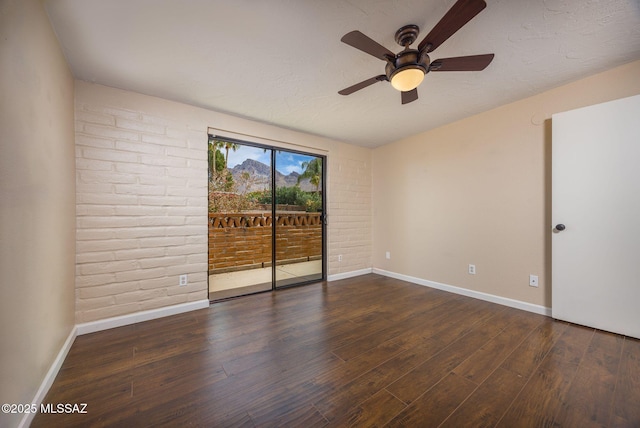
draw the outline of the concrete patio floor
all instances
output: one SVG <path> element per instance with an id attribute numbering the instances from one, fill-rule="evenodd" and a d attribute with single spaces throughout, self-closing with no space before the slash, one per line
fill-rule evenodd
<path id="1" fill-rule="evenodd" d="M 209 276 L 209 300 L 217 300 L 262 291 L 271 290 L 272 268 L 268 268 L 249 269 L 241 271 L 215 274 Z M 309 261 L 294 263 L 276 266 L 276 278 L 278 286 L 283 286 L 314 279 L 320 279 L 322 272 L 322 260 Z"/>

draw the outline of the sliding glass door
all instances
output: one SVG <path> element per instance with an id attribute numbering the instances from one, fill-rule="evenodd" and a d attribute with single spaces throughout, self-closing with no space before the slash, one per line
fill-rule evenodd
<path id="1" fill-rule="evenodd" d="M 301 153 L 280 150 L 275 153 L 275 215 L 276 221 L 274 227 L 275 244 L 274 248 L 275 262 L 275 288 L 284 287 L 310 281 L 323 279 L 323 243 L 324 211 L 323 196 L 324 192 L 323 167 L 323 158 Z"/>
<path id="2" fill-rule="evenodd" d="M 212 301 L 320 280 L 325 277 L 324 182 L 324 157 L 210 136 L 209 141 L 209 296 Z"/>
<path id="3" fill-rule="evenodd" d="M 271 171 L 272 167 L 272 154 L 270 149 L 251 146 L 209 136 L 209 225 L 208 229 L 209 263 L 209 299 L 218 300 L 272 289 L 273 241 L 273 232 L 270 205 L 264 203 L 265 194 L 270 198 L 272 191 Z"/>

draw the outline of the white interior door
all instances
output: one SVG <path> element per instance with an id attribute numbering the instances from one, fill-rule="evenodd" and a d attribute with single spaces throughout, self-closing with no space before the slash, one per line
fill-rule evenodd
<path id="1" fill-rule="evenodd" d="M 566 228 L 562 231 L 554 229 L 552 237 L 552 314 L 554 318 L 640 338 L 640 95 L 553 115 L 552 121 L 552 225 L 564 224 Z"/>

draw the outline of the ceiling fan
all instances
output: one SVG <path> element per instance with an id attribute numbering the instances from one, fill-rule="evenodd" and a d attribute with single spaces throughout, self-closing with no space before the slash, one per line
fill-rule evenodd
<path id="1" fill-rule="evenodd" d="M 416 49 L 411 49 L 410 45 L 416 41 L 420 28 L 416 25 L 405 25 L 395 33 L 395 41 L 405 49 L 396 54 L 381 45 L 359 31 L 352 31 L 343 36 L 341 41 L 366 53 L 386 61 L 385 73 L 368 79 L 340 91 L 340 95 L 347 95 L 381 81 L 389 81 L 393 87 L 401 92 L 402 105 L 419 99 L 417 89 L 426 74 L 431 71 L 480 71 L 486 68 L 494 58 L 494 54 L 487 54 L 437 59 L 431 63 L 428 53 L 432 52 L 485 8 L 487 3 L 483 0 L 458 0 L 429 33 L 425 36 Z"/>

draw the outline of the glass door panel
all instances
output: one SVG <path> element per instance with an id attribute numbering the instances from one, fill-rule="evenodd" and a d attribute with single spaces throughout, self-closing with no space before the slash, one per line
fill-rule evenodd
<path id="1" fill-rule="evenodd" d="M 273 236 L 271 198 L 272 192 L 272 149 L 242 144 L 209 136 L 209 257 L 209 300 L 218 300 L 261 291 L 271 290 L 273 286 Z"/>
<path id="2" fill-rule="evenodd" d="M 275 206 L 273 207 L 275 223 L 274 229 L 275 239 L 275 288 L 284 287 L 312 281 L 322 280 L 324 276 L 323 252 L 324 244 L 324 157 L 277 149 L 275 153 Z"/>

